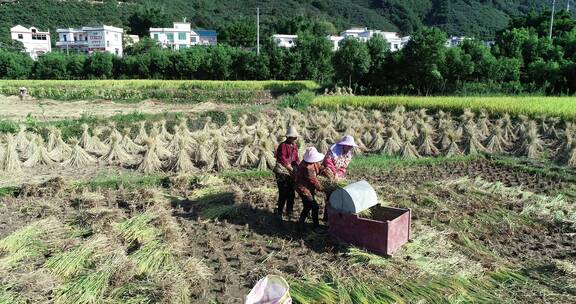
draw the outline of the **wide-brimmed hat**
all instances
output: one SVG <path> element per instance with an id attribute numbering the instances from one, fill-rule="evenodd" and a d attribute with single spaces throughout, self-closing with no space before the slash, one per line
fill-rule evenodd
<path id="1" fill-rule="evenodd" d="M 314 163 L 322 161 L 324 159 L 325 155 L 321 153 L 319 153 L 315 147 L 311 147 L 307 148 L 304 154 L 304 161 L 308 163 Z"/>
<path id="2" fill-rule="evenodd" d="M 336 143 L 339 145 L 343 145 L 347 146 L 358 147 L 358 146 L 355 142 L 353 137 L 349 135 L 345 135 L 341 140 Z"/>
<path id="3" fill-rule="evenodd" d="M 294 126 L 290 126 L 288 129 L 286 136 L 287 137 L 292 137 L 296 138 L 300 136 L 299 135 L 295 127 Z"/>

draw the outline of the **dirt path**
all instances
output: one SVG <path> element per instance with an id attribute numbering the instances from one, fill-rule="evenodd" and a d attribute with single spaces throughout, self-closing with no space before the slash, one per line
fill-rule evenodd
<path id="1" fill-rule="evenodd" d="M 233 106 L 226 105 L 222 105 L 209 102 L 197 104 L 183 104 L 169 103 L 152 100 L 147 100 L 137 103 L 116 103 L 112 101 L 101 100 L 68 102 L 49 100 L 42 100 L 31 98 L 21 102 L 17 96 L 0 96 L 0 119 L 15 120 L 21 120 L 30 115 L 35 119 L 45 121 L 50 120 L 77 119 L 84 115 L 95 115 L 107 117 L 119 114 L 127 114 L 137 111 L 144 113 L 154 114 L 165 112 L 199 112 L 216 109 L 221 110 L 228 109 Z"/>

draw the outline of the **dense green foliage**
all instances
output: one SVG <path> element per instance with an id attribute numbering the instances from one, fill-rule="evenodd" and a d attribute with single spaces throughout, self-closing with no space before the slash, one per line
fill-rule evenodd
<path id="1" fill-rule="evenodd" d="M 321 21 L 320 30 L 328 31 L 353 26 L 365 26 L 387 30 L 400 30 L 408 33 L 425 26 L 437 26 L 450 34 L 460 35 L 465 34 L 484 38 L 493 36 L 496 31 L 505 27 L 510 17 L 526 13 L 531 9 L 540 10 L 547 5 L 547 1 L 519 0 L 380 0 L 376 1 L 360 0 L 277 0 L 264 2 L 253 0 L 242 1 L 220 0 L 215 1 L 197 0 L 172 0 L 168 1 L 134 0 L 101 0 L 97 1 L 79 0 L 21 0 L 17 1 L 0 1 L 0 40 L 8 37 L 8 28 L 16 24 L 32 25 L 53 31 L 58 27 L 78 26 L 99 23 L 122 26 L 134 33 L 142 35 L 146 34 L 150 25 L 162 26 L 185 17 L 197 27 L 212 27 L 224 31 L 230 27 L 245 27 L 239 24 L 239 17 L 249 18 L 254 26 L 255 8 L 261 7 L 263 30 L 268 32 L 277 31 L 288 33 L 295 33 L 303 28 L 303 24 L 292 19 Z M 223 41 L 244 44 L 254 40 L 250 38 L 225 35 Z"/>
<path id="2" fill-rule="evenodd" d="M 510 27 L 498 33 L 491 49 L 478 40 L 467 39 L 459 47 L 449 48 L 445 46 L 447 34 L 435 27 L 423 27 L 412 34 L 412 38 L 401 51 L 391 52 L 387 50 L 387 41 L 377 36 L 365 44 L 350 38 L 342 41 L 338 51 L 333 52 L 331 43 L 323 36 L 332 30 L 324 23 L 301 20 L 279 24 L 284 27 L 300 31 L 296 46 L 290 49 L 277 47 L 271 40 L 264 40 L 260 57 L 251 49 L 224 44 L 208 47 L 196 47 L 175 51 L 159 48 L 148 38 L 127 49 L 123 59 L 106 53 L 86 57 L 78 54 L 68 55 L 53 53 L 43 56 L 35 63 L 20 53 L 0 48 L 0 78 L 9 79 L 188 79 L 232 80 L 288 80 L 311 79 L 323 84 L 330 83 L 352 87 L 356 94 L 378 95 L 389 94 L 444 95 L 521 94 L 560 95 L 576 93 L 576 30 L 576 20 L 564 11 L 556 14 L 553 40 L 547 36 L 548 20 L 546 16 L 533 13 L 514 19 Z M 251 32 L 246 19 L 240 19 L 226 29 L 225 36 L 233 40 Z M 246 41 L 237 44 L 250 45 Z"/>

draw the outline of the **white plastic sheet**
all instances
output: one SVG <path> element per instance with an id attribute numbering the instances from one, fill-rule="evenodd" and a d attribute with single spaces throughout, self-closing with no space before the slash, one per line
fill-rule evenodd
<path id="1" fill-rule="evenodd" d="M 378 204 L 377 194 L 371 185 L 367 181 L 363 180 L 349 185 L 343 188 L 335 190 L 330 197 L 330 203 L 331 207 L 345 213 L 359 213 Z"/>
<path id="2" fill-rule="evenodd" d="M 289 293 L 289 286 L 285 279 L 280 276 L 273 275 L 269 275 L 258 281 L 246 298 L 245 304 L 291 304 L 292 300 Z"/>

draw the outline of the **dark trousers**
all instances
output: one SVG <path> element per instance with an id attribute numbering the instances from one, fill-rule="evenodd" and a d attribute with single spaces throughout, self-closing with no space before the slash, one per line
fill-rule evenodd
<path id="1" fill-rule="evenodd" d="M 278 193 L 277 210 L 276 210 L 277 214 L 282 215 L 284 211 L 284 207 L 286 206 L 286 214 L 292 214 L 293 210 L 294 203 L 295 197 L 294 182 L 289 178 L 277 178 Z"/>
<path id="2" fill-rule="evenodd" d="M 312 214 L 312 218 L 314 227 L 318 227 L 319 225 L 319 206 L 317 202 L 313 198 L 312 200 L 306 196 L 302 195 L 299 196 L 301 197 L 303 204 L 303 209 L 300 215 L 299 222 L 300 224 L 304 224 L 307 217 L 311 210 Z"/>

